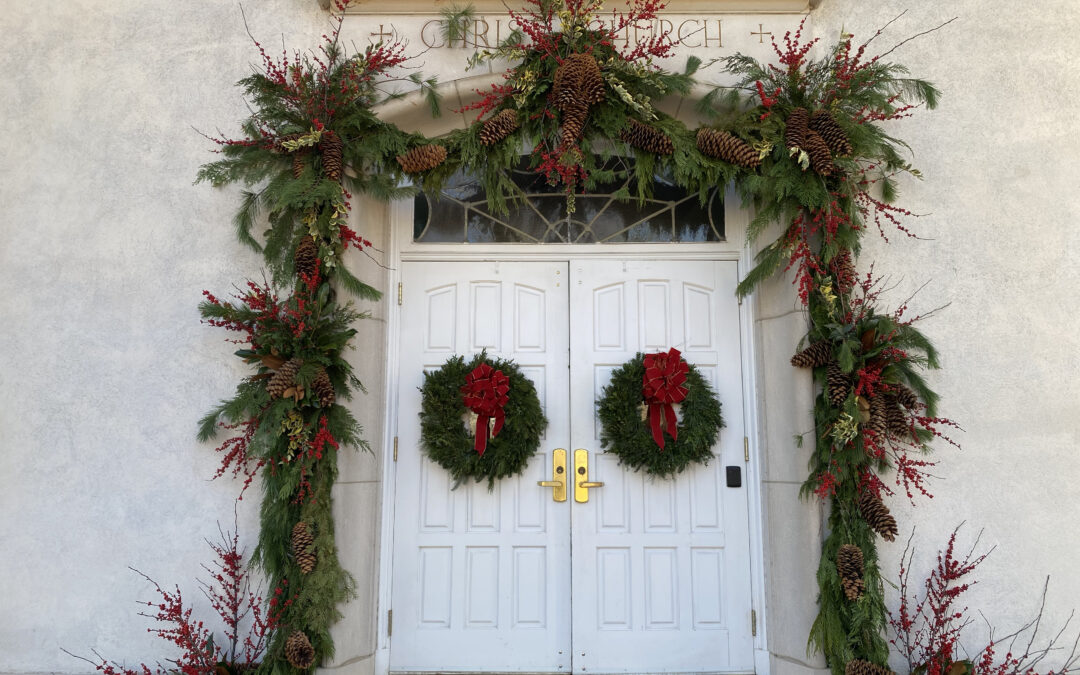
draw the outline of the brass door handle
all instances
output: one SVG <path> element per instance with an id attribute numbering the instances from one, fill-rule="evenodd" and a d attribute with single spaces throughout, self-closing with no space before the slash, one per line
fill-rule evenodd
<path id="1" fill-rule="evenodd" d="M 576 449 L 574 454 L 575 476 L 574 494 L 575 500 L 580 503 L 588 502 L 590 488 L 598 488 L 603 486 L 604 482 L 594 481 L 589 481 L 588 452 L 586 449 Z"/>
<path id="2" fill-rule="evenodd" d="M 552 468 L 553 480 L 536 481 L 538 486 L 553 488 L 552 496 L 553 501 L 560 502 L 566 501 L 566 450 L 561 448 L 553 450 L 552 459 Z"/>

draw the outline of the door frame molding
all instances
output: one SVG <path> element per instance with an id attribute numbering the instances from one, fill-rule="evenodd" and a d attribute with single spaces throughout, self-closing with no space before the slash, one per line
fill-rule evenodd
<path id="1" fill-rule="evenodd" d="M 388 241 L 386 281 L 389 296 L 384 348 L 386 363 L 383 390 L 385 397 L 384 434 L 381 460 L 379 546 L 377 572 L 374 671 L 376 675 L 389 674 L 390 646 L 388 611 L 392 608 L 394 515 L 396 467 L 392 454 L 399 418 L 400 307 L 395 300 L 401 276 L 401 263 L 416 261 L 492 261 L 507 262 L 607 258 L 736 261 L 740 281 L 752 266 L 753 252 L 744 236 L 751 216 L 729 185 L 725 195 L 725 241 L 705 243 L 595 244 L 416 244 L 412 242 L 412 202 L 405 199 L 388 204 Z M 763 496 L 763 460 L 758 389 L 758 334 L 753 293 L 739 303 L 744 429 L 748 440 L 750 460 L 746 466 L 751 583 L 751 605 L 758 622 L 753 644 L 756 675 L 770 675 L 770 656 L 767 637 L 765 593 L 765 508 Z"/>

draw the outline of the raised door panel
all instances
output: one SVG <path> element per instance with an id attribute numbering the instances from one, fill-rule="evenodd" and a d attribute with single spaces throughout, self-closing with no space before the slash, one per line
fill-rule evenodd
<path id="1" fill-rule="evenodd" d="M 399 458 L 395 465 L 394 560 L 392 570 L 393 631 L 390 648 L 391 671 L 569 672 L 570 668 L 570 545 L 568 504 L 552 502 L 550 490 L 535 483 L 550 478 L 551 449 L 568 444 L 568 306 L 565 263 L 404 263 L 398 424 Z M 420 450 L 418 418 L 423 371 L 439 368 L 453 353 L 470 357 L 485 348 L 491 356 L 513 359 L 535 384 L 550 423 L 542 447 L 520 476 L 500 481 L 489 492 L 486 483 L 454 485 L 445 470 L 426 459 Z"/>
<path id="2" fill-rule="evenodd" d="M 591 489 L 589 503 L 575 504 L 572 517 L 574 617 L 574 672 L 745 672 L 754 670 L 750 625 L 750 571 L 746 489 L 725 487 L 723 466 L 742 466 L 743 416 L 739 316 L 734 290 L 737 279 L 735 263 L 692 261 L 591 261 L 571 262 L 571 353 L 572 447 L 590 450 L 590 480 L 603 481 L 604 487 Z M 664 351 L 677 347 L 718 392 L 727 424 L 714 451 L 717 457 L 707 465 L 691 468 L 673 479 L 651 479 L 620 466 L 613 455 L 602 453 L 594 407 L 613 370 L 639 352 Z"/>

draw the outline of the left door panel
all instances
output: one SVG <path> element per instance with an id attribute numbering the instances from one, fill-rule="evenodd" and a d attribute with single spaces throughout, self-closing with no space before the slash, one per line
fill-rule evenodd
<path id="1" fill-rule="evenodd" d="M 395 466 L 391 671 L 569 672 L 570 666 L 570 505 L 553 501 L 551 488 L 538 487 L 537 481 L 550 480 L 552 450 L 569 446 L 569 323 L 566 263 L 403 262 L 398 417 L 399 458 Z M 468 358 L 484 349 L 492 356 L 514 360 L 535 385 L 550 424 L 537 453 L 521 476 L 499 481 L 491 492 L 485 483 L 453 486 L 445 470 L 427 459 L 420 450 L 419 418 L 423 372 L 438 369 L 452 354 Z"/>

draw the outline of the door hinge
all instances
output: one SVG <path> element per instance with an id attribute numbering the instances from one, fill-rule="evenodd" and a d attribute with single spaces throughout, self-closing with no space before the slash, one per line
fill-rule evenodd
<path id="1" fill-rule="evenodd" d="M 744 461 L 749 463 L 750 458 L 748 437 L 744 436 Z"/>
<path id="2" fill-rule="evenodd" d="M 403 302 L 403 283 L 399 281 L 397 289 L 397 304 L 400 306 Z"/>
<path id="3" fill-rule="evenodd" d="M 387 633 L 388 637 L 392 636 L 393 616 L 392 609 L 389 609 L 387 615 Z"/>
<path id="4" fill-rule="evenodd" d="M 395 436 L 393 442 L 393 461 L 396 462 L 398 461 L 398 445 L 399 445 L 397 436 Z"/>
<path id="5" fill-rule="evenodd" d="M 757 627 L 756 610 L 751 609 L 751 621 L 752 637 L 757 637 Z"/>

